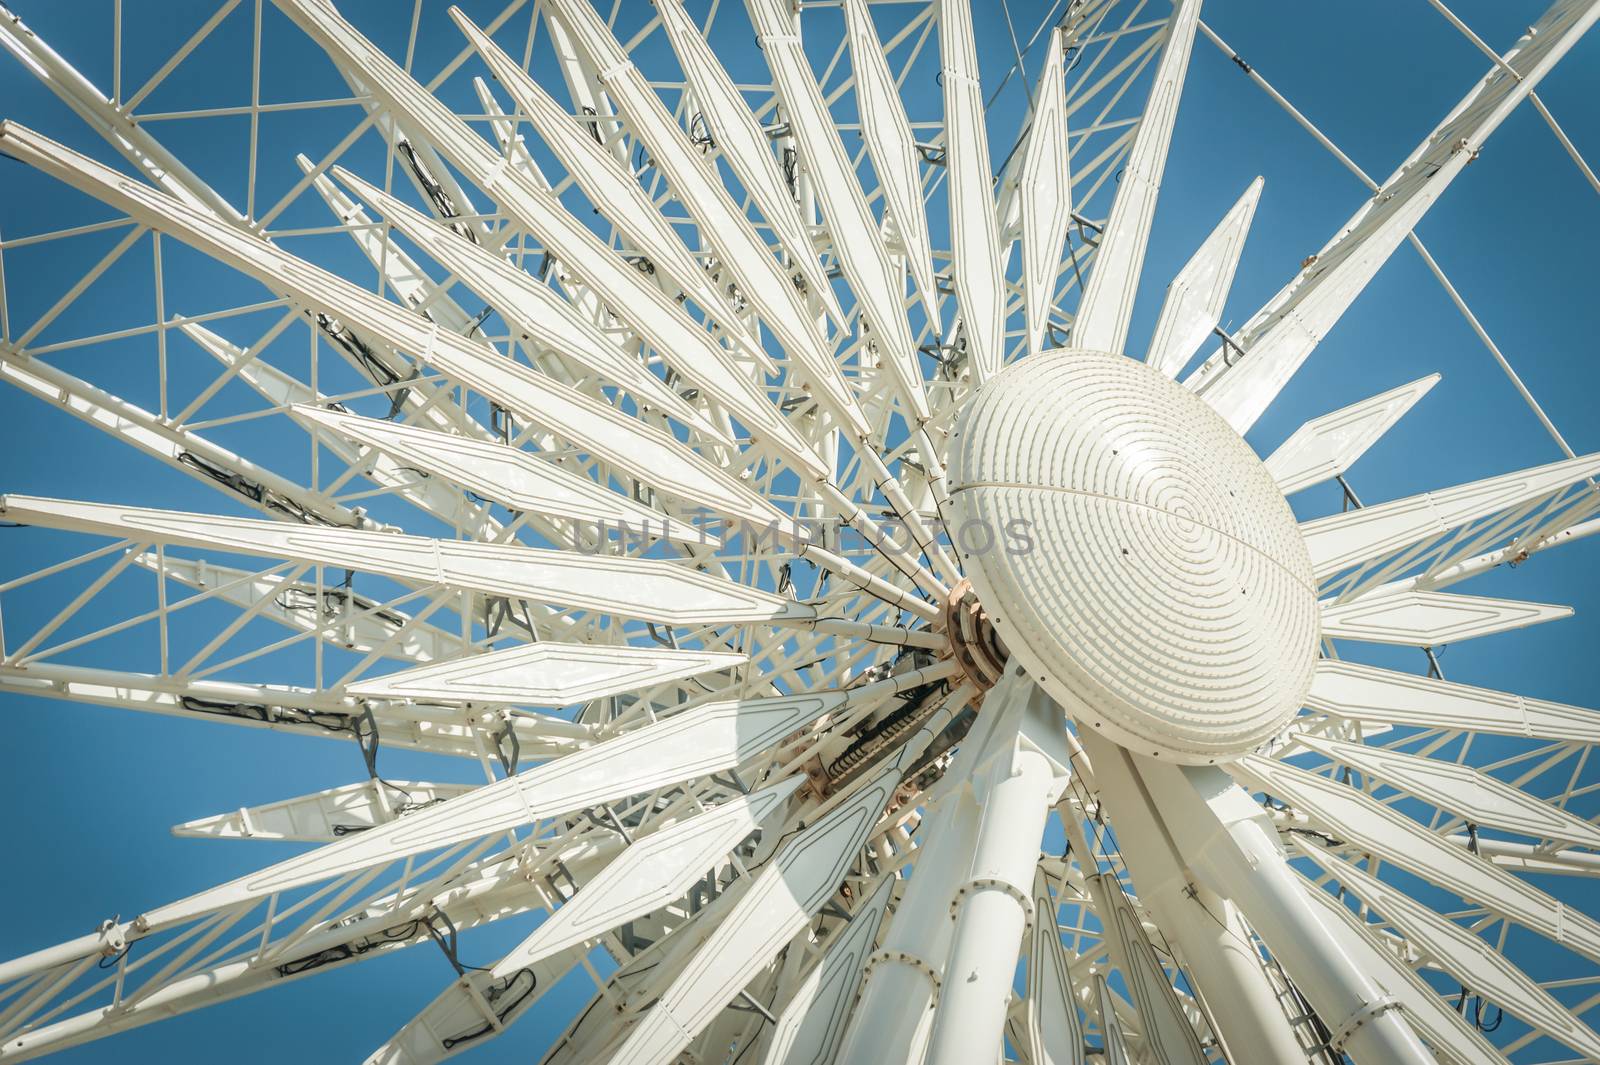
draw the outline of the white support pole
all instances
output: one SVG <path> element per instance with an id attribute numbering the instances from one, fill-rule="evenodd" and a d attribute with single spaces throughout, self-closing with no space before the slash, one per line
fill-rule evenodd
<path id="1" fill-rule="evenodd" d="M 1127 752 L 1091 730 L 1084 730 L 1083 743 L 1089 752 L 1102 805 L 1110 814 L 1117 847 L 1132 877 L 1140 905 L 1149 911 L 1180 955 L 1202 1001 L 1215 1019 L 1216 1036 L 1224 1042 L 1227 1060 L 1235 1065 L 1273 1065 L 1301 1059 L 1304 1053 L 1249 938 L 1249 932 L 1233 904 L 1204 885 L 1195 883 L 1168 827 L 1142 789 Z"/>
<path id="2" fill-rule="evenodd" d="M 949 905 L 954 924 L 926 1059 L 927 1065 L 962 1065 L 989 1060 L 1001 1043 L 1020 947 L 1032 915 L 1031 888 L 1046 819 L 1065 786 L 1070 766 L 1063 712 L 1052 699 L 1014 667 L 991 694 L 986 712 L 998 717 L 983 749 L 982 760 L 961 798 L 981 808 L 976 845 L 964 877 Z"/>
<path id="3" fill-rule="evenodd" d="M 1177 767 L 1128 753 L 1125 761 L 1153 806 L 1170 827 L 1171 838 L 1192 870 L 1213 890 L 1236 905 L 1332 1032 L 1331 1046 L 1364 1065 L 1432 1065 L 1436 1061 L 1406 1021 L 1395 1000 L 1358 967 L 1325 926 L 1278 847 L 1270 822 L 1265 825 L 1261 808 L 1221 769 L 1210 767 Z M 1237 1020 L 1231 1008 L 1220 1020 L 1225 1028 Z M 1097 765 L 1097 777 L 1106 771 Z"/>

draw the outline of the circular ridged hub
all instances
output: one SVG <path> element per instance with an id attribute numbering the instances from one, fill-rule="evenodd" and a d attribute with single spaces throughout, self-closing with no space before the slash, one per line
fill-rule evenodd
<path id="1" fill-rule="evenodd" d="M 1023 360 L 988 383 L 969 400 L 953 430 L 949 471 L 955 541 L 967 574 L 1006 647 L 1076 718 L 1136 752 L 1193 764 L 1237 758 L 1272 737 L 1301 706 L 1312 677 L 1318 641 L 1318 609 L 1311 563 L 1291 510 L 1254 452 L 1202 399 L 1138 361 L 1094 352 L 1056 351 Z"/>

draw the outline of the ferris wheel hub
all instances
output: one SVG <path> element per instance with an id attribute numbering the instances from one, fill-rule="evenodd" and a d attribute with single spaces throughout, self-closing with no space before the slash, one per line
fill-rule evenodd
<path id="1" fill-rule="evenodd" d="M 1274 735 L 1301 706 L 1315 666 L 1319 629 L 1316 587 L 1309 555 L 1286 500 L 1250 446 L 1202 400 L 1143 362 L 1096 352 L 1064 349 L 1021 360 L 975 393 L 954 423 L 949 471 L 955 522 L 952 534 L 971 584 L 1005 646 L 1079 721 L 1138 753 L 1196 765 L 1245 754 Z"/>

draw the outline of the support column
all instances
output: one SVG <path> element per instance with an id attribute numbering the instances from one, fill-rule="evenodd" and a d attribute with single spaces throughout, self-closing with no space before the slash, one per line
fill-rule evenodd
<path id="1" fill-rule="evenodd" d="M 1234 1065 L 1275 1065 L 1304 1059 L 1303 1050 L 1233 904 L 1206 886 L 1194 883 L 1172 834 L 1141 785 L 1124 750 L 1088 729 L 1081 738 L 1089 753 L 1102 805 L 1110 815 L 1118 846 L 1131 875 L 1140 905 L 1148 909 L 1182 958 L 1196 990 L 1213 1018 L 1228 1061 Z M 1086 846 L 1080 833 L 1074 833 L 1079 850 Z"/>
<path id="2" fill-rule="evenodd" d="M 1262 810 L 1225 772 L 1214 767 L 1178 767 L 1122 752 L 1129 770 L 1149 798 L 1150 805 L 1171 830 L 1171 838 L 1191 869 L 1219 895 L 1235 904 L 1334 1034 L 1333 1045 L 1364 1065 L 1434 1065 L 1435 1061 L 1389 996 L 1351 960 L 1319 918 L 1296 875 L 1289 867 Z"/>
<path id="3" fill-rule="evenodd" d="M 949 905 L 954 921 L 943 986 L 929 1039 L 926 1065 L 963 1065 L 992 1060 L 1001 1044 L 1022 938 L 1031 918 L 1033 878 L 1047 817 L 1067 783 L 1071 754 L 1066 742 L 1065 717 L 1060 707 L 1013 665 L 991 695 L 996 722 L 982 749 L 981 762 L 969 779 L 968 793 L 982 811 L 977 842 L 964 878 Z"/>

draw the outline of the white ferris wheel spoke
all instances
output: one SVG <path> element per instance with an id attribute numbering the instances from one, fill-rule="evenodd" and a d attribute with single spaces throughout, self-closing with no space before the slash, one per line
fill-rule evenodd
<path id="1" fill-rule="evenodd" d="M 1236 362 L 1225 348 L 1210 357 L 1184 381 L 1187 386 L 1201 394 L 1241 433 L 1247 431 L 1434 203 L 1477 154 L 1498 126 L 1600 17 L 1600 6 L 1585 0 L 1558 0 L 1505 57 L 1482 79 L 1301 272 L 1240 330 L 1236 338 L 1244 353 Z"/>
<path id="2" fill-rule="evenodd" d="M 1379 747 L 1309 736 L 1297 736 L 1295 741 L 1334 762 L 1404 789 L 1415 797 L 1477 825 L 1498 828 L 1521 835 L 1593 847 L 1600 843 L 1600 829 L 1515 787 L 1466 766 Z"/>
<path id="3" fill-rule="evenodd" d="M 793 13 L 778 0 L 747 0 L 746 6 L 760 42 L 804 164 L 816 176 L 815 188 L 840 266 L 858 300 L 862 322 L 871 331 L 866 343 L 887 368 L 910 417 L 919 425 L 929 418 L 929 407 L 902 298 L 904 272 L 890 258 L 811 69 L 793 22 Z"/>
<path id="4" fill-rule="evenodd" d="M 1218 325 L 1265 180 L 1256 178 L 1169 285 L 1165 300 L 1144 361 L 1174 378 Z"/>
<path id="5" fill-rule="evenodd" d="M 132 531 L 147 536 L 150 542 L 234 551 L 370 572 L 418 584 L 430 584 L 596 610 L 619 616 L 672 624 L 731 624 L 761 620 L 811 623 L 817 619 L 812 608 L 777 595 L 666 561 L 586 555 L 535 548 L 468 541 L 452 541 L 361 529 L 303 525 L 97 503 L 0 496 L 0 512 L 26 523 L 112 536 Z"/>
<path id="6" fill-rule="evenodd" d="M 530 340 L 596 372 L 633 394 L 642 405 L 658 407 L 680 422 L 715 439 L 726 439 L 725 433 L 710 423 L 707 417 L 639 362 L 618 348 L 598 327 L 583 319 L 564 298 L 505 259 L 409 207 L 340 167 L 334 174 L 360 198 L 381 211 L 385 220 L 494 306 Z M 743 396 L 743 387 L 732 383 L 739 371 L 719 363 L 709 368 L 684 366 L 685 372 L 719 396 Z"/>
<path id="7" fill-rule="evenodd" d="M 1312 710 L 1379 725 L 1456 728 L 1472 732 L 1584 743 L 1600 742 L 1600 714 L 1593 710 L 1349 662 L 1326 659 L 1321 661 L 1305 704 Z"/>
<path id="8" fill-rule="evenodd" d="M 1319 580 L 1397 549 L 1406 547 L 1426 538 L 1440 536 L 1471 521 L 1560 493 L 1568 486 L 1600 472 L 1600 453 L 1567 460 L 1355 510 L 1303 523 L 1301 527 Z"/>
<path id="9" fill-rule="evenodd" d="M 1304 423 L 1264 461 L 1267 469 L 1286 496 L 1343 474 L 1439 381 L 1441 375 L 1433 374 Z"/>
<path id="10" fill-rule="evenodd" d="M 847 1015 L 859 985 L 863 968 L 867 965 L 896 883 L 893 878 L 887 878 L 863 905 L 850 914 L 848 926 L 836 935 L 778 1017 L 762 1065 L 831 1061 L 837 1053 Z"/>
<path id="11" fill-rule="evenodd" d="M 1047 47 L 1045 64 L 1036 86 L 1037 95 L 1017 186 L 1022 234 L 1025 312 L 1028 352 L 1035 355 L 1042 349 L 1054 298 L 1056 276 L 1069 233 L 1072 211 L 1070 160 L 1063 67 L 1064 63 L 1063 35 L 1059 27 L 1053 30 Z"/>
<path id="12" fill-rule="evenodd" d="M 844 5 L 856 97 L 866 145 L 899 240 L 905 250 L 907 265 L 930 323 L 939 321 L 934 271 L 916 140 L 865 0 L 846 0 Z"/>
<path id="13" fill-rule="evenodd" d="M 999 371 L 1003 359 L 1005 290 L 983 102 L 969 0 L 940 0 L 938 7 L 939 36 L 945 111 L 945 142 L 949 185 L 952 274 L 960 308 L 960 319 L 975 383 L 980 384 Z"/>
<path id="14" fill-rule="evenodd" d="M 1031 1060 L 1039 1065 L 1083 1065 L 1083 1031 L 1074 994 L 1071 970 L 1057 922 L 1057 902 L 1051 895 L 1047 877 L 1042 868 L 1036 870 L 1032 896 L 1035 916 L 1031 931 L 1027 979 L 1027 1033 Z"/>
<path id="15" fill-rule="evenodd" d="M 669 681 L 739 666 L 749 660 L 745 654 L 696 650 L 540 642 L 441 663 L 433 663 L 349 684 L 347 692 L 356 697 L 401 698 L 432 702 L 560 707 L 650 687 Z"/>
<path id="16" fill-rule="evenodd" d="M 644 535 L 716 547 L 721 541 L 707 529 L 673 519 L 549 461 L 510 446 L 317 407 L 296 406 L 295 416 L 389 455 L 397 466 L 419 469 L 447 479 L 472 492 L 516 510 L 524 510 L 640 532 Z"/>
<path id="17" fill-rule="evenodd" d="M 861 416 L 847 384 L 840 379 L 828 349 L 802 295 L 724 187 L 626 54 L 589 3 L 552 0 L 552 4 L 600 72 L 600 81 L 617 102 L 678 197 L 696 221 L 703 239 L 714 251 L 791 358 L 801 360 L 812 380 L 823 388 L 832 405 L 859 424 Z"/>
<path id="18" fill-rule="evenodd" d="M 172 829 L 174 836 L 216 839 L 228 838 L 329 843 L 355 832 L 365 831 L 396 817 L 395 807 L 403 798 L 405 805 L 419 807 L 464 795 L 473 789 L 472 785 L 373 780 L 326 789 L 307 795 L 240 809 L 175 825 Z"/>
<path id="19" fill-rule="evenodd" d="M 1439 965 L 1477 991 L 1506 1006 L 1513 1013 L 1590 1058 L 1600 1057 L 1600 1036 L 1579 1021 L 1547 991 L 1506 960 L 1484 940 L 1354 866 L 1296 839 L 1296 849 L 1368 904 L 1379 910 L 1410 944 L 1428 953 Z"/>
<path id="20" fill-rule="evenodd" d="M 1598 0 L 1559 0 L 1379 189 L 1343 230 L 1235 336 L 1218 330 L 1263 182 L 1252 183 L 1171 283 L 1143 362 L 1123 357 L 1194 38 L 1199 1 L 1089 0 L 1009 28 L 1015 64 L 986 102 L 977 77 L 989 29 L 965 1 L 798 3 L 491 3 L 486 16 L 419 0 L 402 57 L 393 12 L 341 14 L 334 0 L 272 0 L 305 35 L 270 45 L 338 73 L 347 98 L 265 103 L 258 13 L 251 104 L 181 110 L 174 71 L 250 6 L 224 3 L 130 96 L 120 82 L 143 43 L 115 32 L 113 85 L 100 89 L 3 8 L 0 44 L 134 167 L 132 178 L 18 123 L 0 121 L 0 150 L 117 211 L 113 218 L 0 241 L 0 379 L 261 514 L 163 509 L 135 482 L 137 506 L 0 495 L 0 513 L 30 545 L 0 581 L 0 692 L 348 742 L 353 777 L 177 824 L 180 837 L 314 843 L 313 850 L 0 965 L 0 1060 L 27 1059 L 414 945 L 437 945 L 448 966 L 436 994 L 369 1056 L 371 1065 L 422 1065 L 482 1046 L 585 980 L 593 993 L 542 1057 L 545 1065 L 747 1062 L 1279 1065 L 1331 1055 L 1406 1065 L 1600 1057 L 1586 985 L 1600 957 L 1600 921 L 1580 891 L 1600 870 L 1594 710 L 1442 679 L 1435 648 L 1569 616 L 1568 607 L 1440 590 L 1600 531 L 1600 453 L 1363 507 L 1344 475 L 1439 379 L 1433 374 L 1306 422 L 1263 463 L 1240 439 L 1496 127 L 1600 16 Z M 1248 635 L 1268 615 L 1309 619 L 1274 669 L 1300 679 L 1253 741 L 1186 748 L 1164 702 L 1112 742 L 1121 680 L 1093 681 L 1099 636 L 1029 672 L 1021 635 L 1096 625 L 1080 576 L 1118 606 L 1116 641 L 1165 678 L 1163 698 L 1208 727 L 1251 682 L 1189 669 L 1218 641 L 1212 592 L 1226 593 L 1251 661 L 1273 657 Z M 1065 514 L 1086 495 L 1076 436 L 1147 490 L 1094 528 L 1108 562 L 1076 570 L 1057 527 L 1029 541 L 1031 585 L 994 585 L 1008 542 L 972 546 L 971 490 Z M 200 117 L 250 123 L 247 176 L 211 187 L 149 132 Z M 268 114 L 355 115 L 347 137 L 314 154 L 260 159 Z M 15 328 L 13 249 L 82 270 L 42 315 Z M 1033 390 L 1069 322 L 1072 347 L 1102 350 L 1116 382 Z M 107 332 L 81 306 L 148 269 L 156 307 Z M 487 783 L 379 770 L 379 748 L 468 760 Z M 254 304 L 161 257 L 178 241 L 267 290 Z M 986 143 L 989 107 L 1025 94 L 1031 106 L 997 181 Z M 1353 509 L 1297 524 L 1284 497 L 1331 479 Z M 457 955 L 456 936 L 519 918 L 527 922 L 479 967 Z M 1339 658 L 1390 654 L 1375 643 L 1427 650 L 1429 677 Z M 1196 422 L 1215 429 L 1202 449 L 1181 433 L 1154 459 L 1127 441 Z M 1100 405 L 1095 417 L 1039 432 L 1072 392 Z M 153 393 L 115 358 L 138 343 L 156 354 Z M 1179 387 L 1171 382 L 1212 333 L 1224 345 Z M 139 648 L 119 670 L 81 663 L 121 642 Z M 972 413 L 1010 388 L 1023 399 L 985 424 Z M 1512 1014 L 1500 1035 L 1465 1006 Z M 313 236 L 354 241 L 321 259 Z"/>
<path id="21" fill-rule="evenodd" d="M 1372 594 L 1348 603 L 1324 607 L 1322 614 L 1322 636 L 1326 638 L 1402 644 L 1421 647 L 1441 645 L 1572 616 L 1571 607 L 1494 598 L 1412 590 L 1385 595 Z"/>
<path id="22" fill-rule="evenodd" d="M 1096 257 L 1073 324 L 1072 341 L 1074 347 L 1120 354 L 1124 349 L 1135 299 L 1200 12 L 1201 0 L 1180 0 L 1171 16 L 1159 65 Z"/>
<path id="23" fill-rule="evenodd" d="M 817 297 L 835 323 L 843 328 L 846 318 L 815 250 L 805 222 L 772 153 L 767 136 L 751 112 L 739 90 L 678 0 L 665 0 L 657 6 L 665 30 L 717 144 L 755 200 L 765 222 L 772 227 L 791 263 L 804 275 L 808 291 Z"/>

